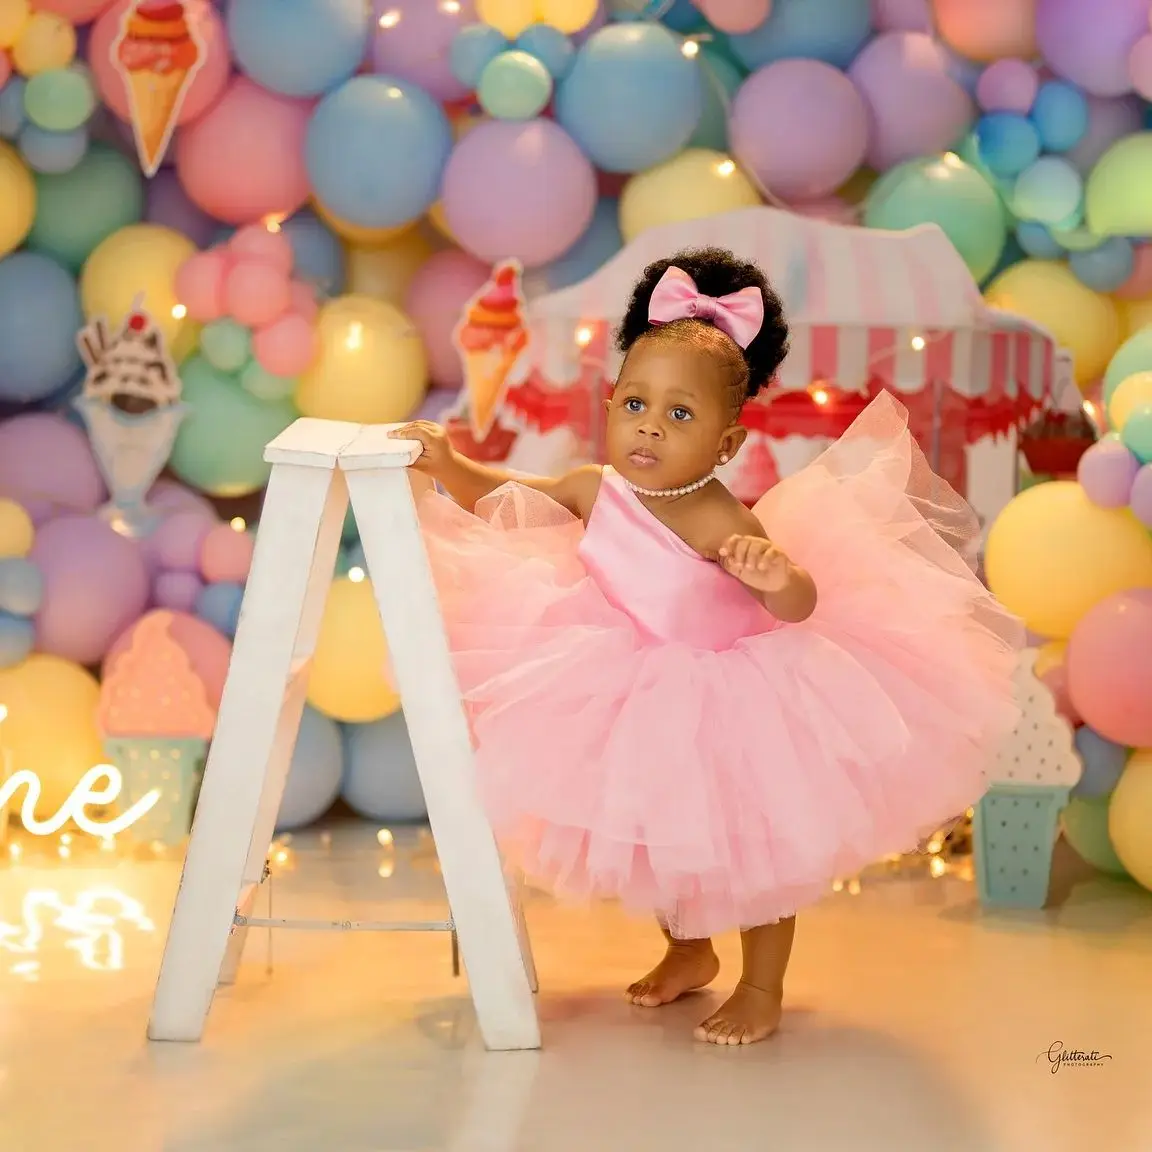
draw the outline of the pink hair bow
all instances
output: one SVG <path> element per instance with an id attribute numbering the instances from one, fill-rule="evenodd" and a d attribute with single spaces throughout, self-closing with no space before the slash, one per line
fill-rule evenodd
<path id="1" fill-rule="evenodd" d="M 759 288 L 754 286 L 717 298 L 700 293 L 691 277 L 679 267 L 669 266 L 655 287 L 649 303 L 648 316 L 650 324 L 663 324 L 686 318 L 694 318 L 711 323 L 729 336 L 742 348 L 747 348 L 761 329 L 764 318 L 763 296 Z"/>

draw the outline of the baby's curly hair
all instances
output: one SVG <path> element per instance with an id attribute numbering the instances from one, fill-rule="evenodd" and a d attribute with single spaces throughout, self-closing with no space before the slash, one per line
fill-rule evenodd
<path id="1" fill-rule="evenodd" d="M 789 332 L 781 301 L 761 269 L 754 263 L 738 259 L 731 251 L 716 247 L 685 250 L 649 264 L 633 290 L 626 313 L 616 335 L 616 346 L 625 356 L 640 339 L 682 339 L 704 347 L 723 357 L 735 377 L 733 384 L 743 402 L 753 397 L 772 379 L 788 352 Z M 750 286 L 758 287 L 764 298 L 764 321 L 759 332 L 746 349 L 742 349 L 729 337 L 709 322 L 693 318 L 653 326 L 648 319 L 649 303 L 656 285 L 670 266 L 679 267 L 690 276 L 701 293 L 714 297 L 724 296 Z"/>

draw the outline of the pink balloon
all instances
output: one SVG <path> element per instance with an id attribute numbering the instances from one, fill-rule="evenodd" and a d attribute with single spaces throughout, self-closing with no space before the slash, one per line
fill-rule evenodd
<path id="1" fill-rule="evenodd" d="M 771 12 L 771 0 L 698 0 L 697 6 L 701 12 L 717 30 L 730 34 L 743 34 L 753 31 L 766 21 Z"/>
<path id="2" fill-rule="evenodd" d="M 297 313 L 310 323 L 314 323 L 319 311 L 319 306 L 313 286 L 303 281 L 293 281 L 289 283 L 290 299 L 290 310 Z"/>
<path id="3" fill-rule="evenodd" d="M 415 274 L 408 288 L 404 310 L 418 330 L 424 343 L 432 384 L 442 388 L 458 388 L 463 382 L 462 364 L 452 341 L 452 333 L 468 300 L 483 287 L 491 274 L 490 266 L 462 251 L 447 249 L 431 255 Z"/>
<path id="4" fill-rule="evenodd" d="M 189 507 L 166 516 L 152 533 L 142 541 L 143 550 L 152 565 L 159 570 L 180 570 L 193 571 L 197 569 L 199 553 L 203 540 L 218 521 L 214 511 L 207 514 L 199 508 Z"/>
<path id="5" fill-rule="evenodd" d="M 273 231 L 262 225 L 249 225 L 238 230 L 229 240 L 228 249 L 236 257 L 262 261 L 279 269 L 286 277 L 291 274 L 294 261 L 294 253 L 290 240 L 282 231 Z"/>
<path id="6" fill-rule="evenodd" d="M 933 26 L 932 15 L 929 0 L 871 0 L 872 22 L 877 31 L 908 31 L 931 32 Z"/>
<path id="7" fill-rule="evenodd" d="M 1144 105 L 1138 98 L 1128 96 L 1115 98 L 1105 98 L 1088 95 L 1089 121 L 1087 132 L 1078 144 L 1064 155 L 1083 176 L 1087 176 L 1103 154 L 1118 140 L 1142 129 Z"/>
<path id="8" fill-rule="evenodd" d="M 1152 34 L 1146 34 L 1136 41 L 1129 54 L 1128 61 L 1129 77 L 1136 92 L 1146 99 L 1152 99 Z"/>
<path id="9" fill-rule="evenodd" d="M 1152 295 L 1152 244 L 1146 241 L 1134 245 L 1134 266 L 1130 276 L 1113 294 L 1116 298 L 1128 300 L 1140 300 Z"/>
<path id="10" fill-rule="evenodd" d="M 36 0 L 35 10 L 51 12 L 62 16 L 75 26 L 84 25 L 92 21 L 110 6 L 113 0 Z"/>
<path id="11" fill-rule="evenodd" d="M 999 111 L 1014 112 L 1025 115 L 1031 110 L 1039 88 L 1039 77 L 1036 69 L 1032 64 L 1019 59 L 1010 58 L 997 61 L 990 65 L 981 73 L 976 85 L 976 99 L 984 111 Z"/>
<path id="12" fill-rule="evenodd" d="M 216 511 L 207 498 L 173 479 L 161 476 L 148 492 L 146 502 L 154 508 L 170 513 L 181 511 L 198 511 L 210 521 L 216 519 Z"/>
<path id="13" fill-rule="evenodd" d="M 1072 702 L 1069 694 L 1067 666 L 1062 663 L 1051 668 L 1040 677 L 1042 681 L 1052 694 L 1056 708 L 1057 713 L 1065 719 L 1073 728 L 1079 726 L 1083 721 Z"/>
<path id="14" fill-rule="evenodd" d="M 273 264 L 251 259 L 241 259 L 229 271 L 225 286 L 225 304 L 228 314 L 239 323 L 252 327 L 267 325 L 286 313 L 290 305 L 290 288 L 287 276 L 283 269 Z"/>
<path id="15" fill-rule="evenodd" d="M 201 574 L 206 582 L 213 583 L 226 582 L 242 584 L 246 581 L 252 560 L 254 548 L 254 538 L 246 531 L 237 531 L 228 524 L 220 524 L 207 534 L 202 543 L 199 560 Z"/>
<path id="16" fill-rule="evenodd" d="M 276 376 L 291 378 L 299 376 L 310 366 L 318 351 L 318 340 L 315 327 L 299 314 L 290 312 L 256 331 L 253 336 L 253 353 L 256 360 L 264 370 Z"/>
<path id="17" fill-rule="evenodd" d="M 214 249 L 197 253 L 185 260 L 176 273 L 174 284 L 177 297 L 187 310 L 189 317 L 198 322 L 208 322 L 225 315 L 225 285 L 229 263 L 224 250 Z"/>
<path id="18" fill-rule="evenodd" d="M 284 218 L 302 207 L 311 192 L 304 161 L 304 144 L 311 103 L 273 94 L 241 76 L 233 80 L 217 103 L 200 119 L 178 135 L 176 146 L 176 172 L 189 198 L 205 211 L 225 222 L 236 224 L 252 223 L 271 216 Z"/>
<path id="19" fill-rule="evenodd" d="M 206 49 L 204 61 L 195 74 L 182 100 L 176 119 L 178 125 L 188 124 L 198 119 L 223 92 L 228 81 L 231 68 L 225 28 L 219 15 L 207 0 L 194 0 L 186 6 L 196 24 Z M 101 98 L 121 120 L 131 119 L 128 85 L 123 75 L 117 68 L 112 44 L 119 37 L 121 22 L 131 0 L 117 0 L 112 7 L 106 9 L 92 27 L 88 51 L 88 60 Z M 91 6 L 97 0 L 78 0 Z M 57 0 L 58 3 L 72 3 L 76 0 Z"/>
<path id="20" fill-rule="evenodd" d="M 158 607 L 181 611 L 192 611 L 204 584 L 196 573 L 184 571 L 159 572 L 153 583 L 153 600 Z"/>
<path id="21" fill-rule="evenodd" d="M 12 73 L 12 67 L 10 58 L 6 50 L 0 49 L 0 89 L 6 84 Z"/>
<path id="22" fill-rule="evenodd" d="M 1088 611 L 1073 631 L 1067 650 L 1068 683 L 1071 700 L 1086 723 L 1112 742 L 1132 747 L 1152 747 L 1152 589 L 1140 588 L 1114 594 Z"/>

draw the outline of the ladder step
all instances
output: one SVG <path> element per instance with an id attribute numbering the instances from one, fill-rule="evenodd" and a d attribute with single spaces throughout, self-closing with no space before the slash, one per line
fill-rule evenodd
<path id="1" fill-rule="evenodd" d="M 235 926 L 249 928 L 267 928 L 312 931 L 380 931 L 405 932 L 455 932 L 455 924 L 451 919 L 444 921 L 368 921 L 259 918 L 244 915 L 237 912 L 233 921 Z"/>

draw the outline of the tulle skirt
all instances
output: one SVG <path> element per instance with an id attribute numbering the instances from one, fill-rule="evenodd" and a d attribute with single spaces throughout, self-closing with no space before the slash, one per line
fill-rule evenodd
<path id="1" fill-rule="evenodd" d="M 904 851 L 974 803 L 985 791 L 984 770 L 1019 716 L 1011 685 L 1024 628 L 998 605 L 972 572 L 978 525 L 969 507 L 929 470 L 895 401 L 884 395 L 815 463 L 778 485 L 754 508 L 770 537 L 817 582 L 819 605 L 809 621 L 747 636 L 720 652 L 652 638 L 604 596 L 576 554 L 584 528 L 548 499 L 519 486 L 499 491 L 473 516 L 437 494 L 422 501 L 421 514 L 459 681 L 474 732 L 478 788 L 507 862 L 560 896 L 616 898 L 636 912 L 655 914 L 680 939 L 774 922 L 825 895 L 832 879 L 853 874 L 888 853 Z"/>

